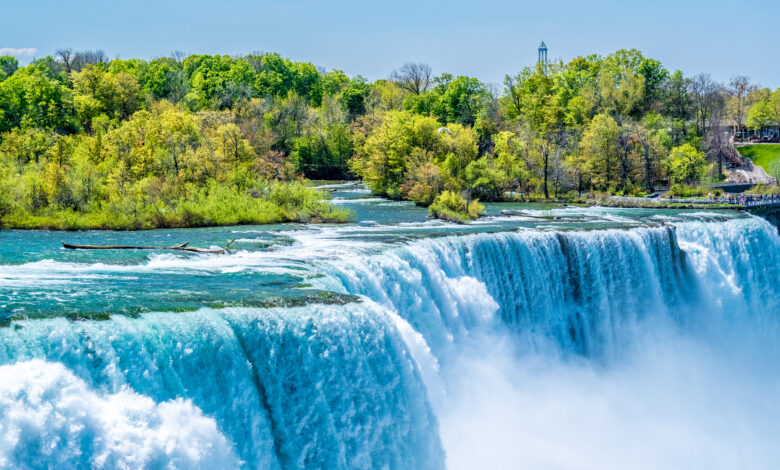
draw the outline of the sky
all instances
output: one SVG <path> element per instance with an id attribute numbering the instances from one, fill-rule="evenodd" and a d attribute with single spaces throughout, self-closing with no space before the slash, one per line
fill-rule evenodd
<path id="1" fill-rule="evenodd" d="M 373 79 L 385 78 L 405 62 L 427 62 L 437 75 L 444 72 L 473 76 L 488 83 L 500 84 L 506 76 L 535 63 L 540 41 L 547 43 L 550 59 L 565 60 L 594 53 L 605 55 L 620 49 L 635 48 L 660 61 L 670 70 L 680 69 L 690 76 L 704 71 L 720 82 L 740 74 L 765 87 L 780 88 L 780 62 L 776 55 L 779 0 L 743 0 L 739 2 L 720 0 L 590 0 L 555 0 L 530 2 L 523 0 L 432 1 L 274 0 L 219 0 L 147 0 L 0 0 L 0 54 L 14 54 L 22 63 L 54 53 L 57 48 L 102 49 L 109 57 L 150 59 L 176 52 L 240 55 L 255 52 L 277 52 L 288 58 Z"/>

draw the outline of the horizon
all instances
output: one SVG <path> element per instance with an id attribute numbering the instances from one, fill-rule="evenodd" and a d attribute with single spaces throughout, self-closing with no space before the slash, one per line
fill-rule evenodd
<path id="1" fill-rule="evenodd" d="M 430 2 L 416 6 L 416 16 L 404 16 L 403 8 L 412 2 L 400 2 L 392 12 L 381 12 L 372 4 L 360 11 L 348 8 L 356 3 L 344 0 L 328 6 L 305 0 L 283 5 L 258 5 L 236 0 L 227 9 L 247 13 L 219 18 L 201 13 L 209 3 L 199 0 L 180 12 L 175 2 L 154 6 L 147 0 L 131 5 L 116 5 L 87 9 L 88 1 L 73 1 L 79 8 L 71 8 L 46 0 L 35 7 L 13 0 L 7 8 L 8 16 L 17 19 L 0 34 L 0 52 L 15 56 L 22 64 L 54 54 L 57 48 L 104 51 L 111 59 L 139 58 L 147 60 L 170 55 L 174 50 L 189 54 L 247 55 L 256 52 L 272 52 L 330 70 L 339 68 L 351 76 L 361 75 L 372 81 L 389 77 L 391 72 L 407 62 L 426 62 L 437 75 L 448 73 L 475 77 L 487 84 L 501 85 L 505 76 L 535 64 L 539 43 L 546 42 L 551 62 L 595 54 L 605 56 L 621 49 L 639 49 L 645 56 L 659 60 L 669 71 L 682 70 L 687 77 L 706 72 L 723 84 L 736 75 L 748 76 L 752 83 L 773 89 L 780 87 L 780 65 L 768 59 L 760 47 L 746 47 L 741 44 L 770 43 L 768 15 L 753 15 L 754 26 L 737 45 L 728 34 L 713 35 L 710 31 L 727 30 L 732 20 L 724 1 L 706 2 L 696 0 L 680 6 L 664 0 L 651 6 L 623 6 L 611 0 L 599 0 L 596 6 L 577 5 L 573 0 L 563 0 L 550 7 L 534 3 L 510 4 L 504 0 L 494 1 L 481 10 L 463 13 L 462 2 Z M 765 0 L 750 0 L 740 11 L 759 11 L 770 4 Z M 673 6 L 677 9 L 674 17 L 663 13 Z M 689 22 L 688 16 L 700 14 L 699 22 Z M 41 19 L 41 8 L 52 14 Z M 516 17 L 518 28 L 508 31 Z M 471 35 L 457 34 L 462 30 L 474 31 Z M 674 36 L 657 33 L 672 30 Z M 139 35 L 139 24 L 147 30 Z"/>

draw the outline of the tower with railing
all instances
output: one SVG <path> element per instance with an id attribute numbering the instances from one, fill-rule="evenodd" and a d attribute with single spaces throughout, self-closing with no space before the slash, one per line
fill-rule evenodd
<path id="1" fill-rule="evenodd" d="M 538 48 L 538 64 L 544 68 L 546 68 L 548 63 L 548 50 L 546 45 L 543 41 Z"/>

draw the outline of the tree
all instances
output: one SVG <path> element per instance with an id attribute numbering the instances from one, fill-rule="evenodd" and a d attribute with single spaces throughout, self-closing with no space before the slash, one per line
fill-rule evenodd
<path id="1" fill-rule="evenodd" d="M 424 63 L 406 63 L 398 70 L 392 72 L 390 79 L 398 84 L 401 88 L 418 96 L 428 90 L 432 80 L 432 72 L 430 66 Z"/>
<path id="2" fill-rule="evenodd" d="M 79 51 L 73 54 L 70 64 L 70 70 L 78 72 L 82 70 L 87 65 L 98 65 L 107 64 L 109 61 L 107 56 L 103 50 L 96 50 L 94 51 Z"/>
<path id="3" fill-rule="evenodd" d="M 691 115 L 691 109 L 693 102 L 690 91 L 691 85 L 691 80 L 685 77 L 681 71 L 676 70 L 669 78 L 666 84 L 665 95 L 665 103 L 663 111 L 672 119 L 672 128 L 674 133 L 675 141 L 678 143 L 687 136 L 687 122 Z"/>
<path id="4" fill-rule="evenodd" d="M 526 123 L 531 131 L 535 136 L 542 162 L 542 187 L 545 198 L 549 198 L 548 184 L 549 174 L 549 160 L 550 152 L 555 140 L 559 136 L 564 123 L 564 112 L 557 98 L 558 89 L 552 74 L 548 73 L 539 65 L 535 70 L 526 69 L 512 80 L 508 80 L 506 85 L 512 87 L 511 93 L 513 97 L 509 100 L 516 108 L 517 118 Z"/>
<path id="5" fill-rule="evenodd" d="M 729 108 L 733 121 L 735 133 L 745 127 L 748 110 L 748 96 L 752 88 L 748 77 L 744 76 L 735 76 L 729 82 L 728 91 L 731 96 L 729 103 Z"/>
<path id="6" fill-rule="evenodd" d="M 352 79 L 347 87 L 342 91 L 339 99 L 344 109 L 352 119 L 365 113 L 366 109 L 366 99 L 370 89 L 364 78 L 358 75 L 357 77 Z"/>
<path id="7" fill-rule="evenodd" d="M 614 118 L 618 125 L 622 125 L 623 120 L 641 115 L 645 98 L 645 80 L 644 76 L 630 68 L 626 68 L 611 72 L 602 72 L 598 84 L 601 112 L 607 113 Z"/>
<path id="8" fill-rule="evenodd" d="M 186 93 L 184 74 L 180 63 L 171 58 L 161 58 L 150 61 L 142 71 L 139 78 L 139 82 L 145 92 L 150 94 L 154 100 L 166 99 L 174 103 L 181 101 L 184 97 Z"/>
<path id="9" fill-rule="evenodd" d="M 716 82 L 707 74 L 702 74 L 695 75 L 690 83 L 690 91 L 694 98 L 696 123 L 697 129 L 700 136 L 706 135 L 708 130 L 708 122 L 714 106 L 717 104 L 722 86 Z"/>
<path id="10" fill-rule="evenodd" d="M 407 111 L 389 111 L 383 116 L 382 121 L 368 136 L 351 162 L 351 167 L 354 173 L 361 177 L 374 192 L 394 198 L 401 198 L 407 196 L 410 187 L 407 175 L 409 171 L 430 162 L 438 166 L 441 171 L 440 176 L 445 179 L 448 188 L 460 190 L 466 167 L 477 157 L 477 149 L 476 138 L 473 129 L 454 124 L 447 125 L 447 131 L 440 132 L 441 124 L 433 117 L 417 115 Z"/>
<path id="11" fill-rule="evenodd" d="M 602 189 L 606 189 L 612 180 L 612 172 L 620 151 L 620 137 L 621 131 L 620 127 L 612 117 L 606 114 L 597 114 L 593 119 L 583 134 L 579 149 L 585 161 L 581 166 L 591 168 L 595 184 Z"/>
<path id="12" fill-rule="evenodd" d="M 61 82 L 53 78 L 48 77 L 40 68 L 31 65 L 18 70 L 10 77 L 0 83 L 0 132 L 8 131 L 16 127 L 28 128 L 33 127 L 48 129 L 65 130 L 69 128 L 72 105 L 72 95 L 69 89 Z"/>
<path id="13" fill-rule="evenodd" d="M 333 96 L 339 94 L 349 83 L 349 78 L 342 70 L 332 70 L 322 76 L 322 88 L 325 96 Z"/>
<path id="14" fill-rule="evenodd" d="M 723 177 L 723 170 L 724 160 L 727 155 L 736 153 L 733 146 L 729 140 L 723 124 L 725 111 L 725 101 L 722 93 L 718 93 L 715 97 L 709 117 L 707 137 L 707 155 L 709 159 L 717 161 L 717 178 Z"/>
<path id="15" fill-rule="evenodd" d="M 348 172 L 347 162 L 352 155 L 353 147 L 348 128 L 343 124 L 337 123 L 324 126 L 296 139 L 290 158 L 300 172 L 310 178 L 329 179 L 342 179 L 346 177 Z"/>
<path id="16" fill-rule="evenodd" d="M 666 150 L 663 145 L 664 133 L 664 123 L 662 117 L 657 114 L 650 113 L 644 117 L 644 119 L 635 125 L 633 129 L 635 142 L 637 142 L 641 149 L 644 171 L 644 184 L 645 188 L 649 193 L 654 191 L 653 181 L 656 179 L 657 172 L 656 168 Z"/>
<path id="17" fill-rule="evenodd" d="M 273 149 L 285 152 L 289 152 L 292 148 L 294 139 L 303 135 L 304 130 L 311 120 L 313 116 L 311 110 L 307 105 L 305 99 L 295 93 L 291 93 L 283 99 L 277 99 L 273 101 L 270 111 L 264 115 L 266 124 L 276 136 Z"/>
<path id="18" fill-rule="evenodd" d="M 644 87 L 642 109 L 643 112 L 648 112 L 653 110 L 660 102 L 663 92 L 663 86 L 669 77 L 669 73 L 658 60 L 644 58 L 638 68 L 638 72 L 643 76 Z"/>
<path id="19" fill-rule="evenodd" d="M 778 122 L 775 114 L 775 110 L 770 100 L 770 96 L 767 96 L 763 99 L 762 99 L 753 105 L 748 112 L 746 124 L 749 129 L 759 130 L 772 125 Z"/>
<path id="20" fill-rule="evenodd" d="M 707 163 L 703 153 L 690 144 L 687 143 L 672 149 L 668 159 L 668 168 L 670 181 L 673 183 L 693 184 L 699 182 L 706 170 Z"/>
<path id="21" fill-rule="evenodd" d="M 434 114 L 438 117 L 441 123 L 455 122 L 467 126 L 474 126 L 484 106 L 484 100 L 488 97 L 488 92 L 485 86 L 475 78 L 461 76 L 454 79 L 440 82 L 436 91 L 439 95 L 439 99 L 433 110 Z"/>
<path id="22" fill-rule="evenodd" d="M 0 56 L 0 80 L 4 79 L 11 76 L 18 68 L 18 62 L 16 58 L 11 56 Z"/>
<path id="23" fill-rule="evenodd" d="M 525 162 L 520 157 L 523 145 L 513 132 L 503 131 L 494 136 L 494 154 L 488 154 L 470 163 L 465 169 L 465 182 L 471 196 L 484 200 L 500 200 L 506 192 L 516 190 L 521 187 L 528 176 Z"/>
<path id="24" fill-rule="evenodd" d="M 73 52 L 71 48 L 61 48 L 56 50 L 55 55 L 62 63 L 65 68 L 65 72 L 69 77 L 73 68 L 73 58 L 74 60 Z"/>

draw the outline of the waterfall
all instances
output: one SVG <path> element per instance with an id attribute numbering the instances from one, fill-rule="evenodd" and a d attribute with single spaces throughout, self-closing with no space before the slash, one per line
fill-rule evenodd
<path id="1" fill-rule="evenodd" d="M 616 352 L 645 318 L 663 318 L 683 324 L 698 320 L 700 312 L 749 315 L 753 309 L 778 313 L 778 283 L 780 276 L 780 244 L 773 227 L 761 219 L 752 217 L 724 222 L 691 221 L 670 226 L 624 230 L 601 230 L 570 232 L 521 231 L 426 239 L 377 256 L 341 260 L 326 269 L 341 285 L 325 284 L 328 288 L 366 296 L 398 313 L 426 338 L 433 349 L 444 349 L 478 327 L 508 328 L 529 343 L 554 344 L 564 350 L 594 357 Z"/>
<path id="2" fill-rule="evenodd" d="M 19 368 L 42 367 L 40 361 L 63 364 L 70 372 L 61 380 L 78 384 L 76 390 L 39 393 L 32 382 L 33 389 L 0 387 L 0 421 L 5 432 L 18 436 L 11 448 L 22 447 L 25 453 L 10 452 L 2 456 L 10 467 L 24 466 L 26 456 L 37 455 L 37 466 L 85 467 L 104 446 L 91 428 L 74 433 L 68 412 L 53 408 L 64 399 L 59 395 L 84 390 L 110 404 L 101 406 L 113 414 L 125 412 L 111 408 L 132 390 L 160 404 L 182 399 L 178 406 L 192 410 L 179 422 L 186 430 L 206 415 L 214 419 L 221 434 L 212 429 L 202 460 L 173 460 L 193 444 L 185 441 L 171 442 L 172 451 L 141 462 L 145 466 L 165 466 L 165 458 L 171 458 L 173 466 L 210 468 L 220 454 L 237 455 L 247 468 L 440 468 L 443 458 L 435 419 L 425 397 L 425 392 L 402 342 L 385 317 L 369 306 L 351 305 L 346 308 L 314 305 L 307 308 L 204 310 L 171 314 L 146 314 L 136 320 L 118 316 L 106 321 L 71 322 L 62 318 L 15 322 L 13 327 L 0 329 L 0 363 L 20 365 L 0 368 L 4 385 Z M 117 466 L 134 463 L 136 448 L 111 450 Z M 47 431 L 49 439 L 41 439 L 26 422 L 41 419 L 53 422 L 54 428 Z M 6 422 L 11 414 L 27 416 Z M 223 468 L 233 468 L 229 459 L 223 460 Z M 125 432 L 152 433 L 154 428 Z M 160 414 L 160 410 L 149 409 L 145 414 Z M 86 416 L 84 420 L 98 420 L 98 416 Z M 228 440 L 236 446 L 232 450 L 225 444 Z"/>
<path id="3" fill-rule="evenodd" d="M 202 309 L 196 311 L 143 313 L 134 318 L 117 315 L 102 321 L 70 321 L 61 317 L 15 321 L 0 331 L 0 468 L 83 467 L 96 462 L 100 468 L 146 467 L 195 468 L 465 468 L 476 465 L 508 469 L 525 463 L 550 466 L 549 453 L 533 454 L 534 432 L 543 436 L 549 423 L 528 401 L 545 410 L 545 397 L 557 397 L 556 405 L 578 414 L 603 395 L 613 394 L 626 415 L 653 420 L 632 407 L 639 390 L 656 388 L 658 381 L 629 374 L 627 364 L 644 364 L 649 371 L 665 370 L 667 350 L 736 372 L 743 356 L 753 365 L 742 379 L 747 385 L 759 381 L 752 368 L 765 370 L 777 357 L 777 318 L 780 313 L 780 239 L 774 226 L 754 216 L 715 222 L 704 216 L 670 226 L 581 231 L 519 231 L 419 239 L 377 250 L 354 246 L 354 256 L 311 260 L 311 284 L 320 289 L 362 297 L 361 302 L 293 307 Z M 705 369 L 702 391 L 722 385 L 719 368 Z M 597 406 L 580 420 L 627 425 L 618 418 L 605 419 Z M 722 443 L 735 441 L 717 434 L 704 446 L 712 457 Z M 690 398 L 681 378 L 678 393 L 666 402 Z M 717 407 L 742 395 L 725 389 Z M 749 451 L 764 441 L 756 438 L 743 446 Z M 563 455 L 552 466 L 573 466 Z M 697 467 L 711 462 L 705 458 L 692 460 Z M 721 360 L 721 349 L 734 353 Z M 575 437 L 587 440 L 589 429 Z M 559 430 L 549 436 L 570 437 Z"/>

